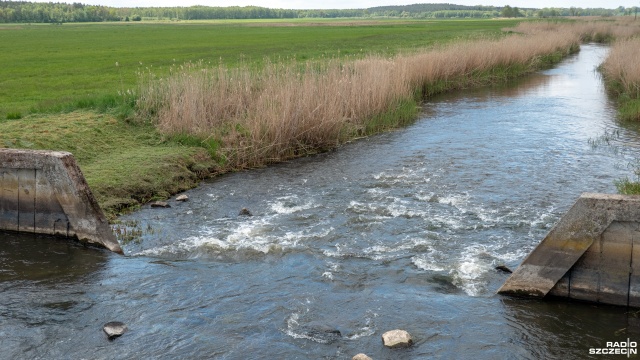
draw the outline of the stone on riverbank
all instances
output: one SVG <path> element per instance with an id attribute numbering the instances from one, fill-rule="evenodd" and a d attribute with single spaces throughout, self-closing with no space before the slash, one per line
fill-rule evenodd
<path id="1" fill-rule="evenodd" d="M 397 329 L 398 330 L 393 330 L 386 332 L 382 335 L 383 345 L 389 348 L 402 348 L 411 346 L 413 344 L 413 340 L 410 334 L 406 331 Z"/>
<path id="2" fill-rule="evenodd" d="M 109 322 L 105 324 L 104 323 L 103 330 L 107 335 L 110 341 L 122 335 L 127 331 L 127 325 L 121 322 L 113 321 L 114 322 Z"/>
<path id="3" fill-rule="evenodd" d="M 153 208 L 169 208 L 171 207 L 167 202 L 157 201 L 150 204 L 152 205 L 149 205 Z"/>
<path id="4" fill-rule="evenodd" d="M 185 202 L 189 200 L 189 197 L 187 195 L 181 194 L 183 195 L 180 195 L 176 197 L 176 201 Z"/>

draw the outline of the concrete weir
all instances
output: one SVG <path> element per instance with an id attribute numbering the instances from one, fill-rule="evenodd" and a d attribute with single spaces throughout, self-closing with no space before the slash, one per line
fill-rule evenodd
<path id="1" fill-rule="evenodd" d="M 584 193 L 559 222 L 529 255 L 498 291 L 499 294 L 536 297 L 554 296 L 606 304 L 640 307 L 640 197 L 634 196 Z"/>
<path id="2" fill-rule="evenodd" d="M 89 188 L 72 154 L 67 152 L 6 149 L 0 149 L 0 230 L 53 235 L 75 238 L 81 242 L 106 248 L 117 253 L 123 252 L 112 231 L 105 216 Z"/>

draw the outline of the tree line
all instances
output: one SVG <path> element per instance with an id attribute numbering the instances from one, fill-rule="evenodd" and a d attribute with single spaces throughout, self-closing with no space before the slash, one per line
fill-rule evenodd
<path id="1" fill-rule="evenodd" d="M 636 9 L 620 7 L 615 9 L 569 8 L 519 9 L 515 7 L 471 6 L 448 4 L 417 4 L 402 6 L 382 6 L 363 9 L 307 10 L 275 9 L 252 6 L 211 7 L 203 6 L 181 7 L 152 7 L 118 8 L 103 6 L 85 5 L 81 3 L 36 3 L 25 1 L 10 1 L 0 0 L 0 23 L 54 23 L 77 22 L 134 21 L 145 19 L 195 20 L 216 19 L 282 19 L 305 18 L 356 18 L 379 17 L 432 18 L 483 18 L 506 17 L 543 17 L 566 16 L 611 16 L 632 14 Z"/>

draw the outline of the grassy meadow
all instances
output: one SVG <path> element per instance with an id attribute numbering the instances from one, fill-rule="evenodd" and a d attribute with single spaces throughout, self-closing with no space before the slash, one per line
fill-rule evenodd
<path id="1" fill-rule="evenodd" d="M 393 55 L 401 51 L 413 50 L 462 39 L 499 36 L 502 28 L 516 25 L 514 20 L 445 20 L 441 21 L 389 20 L 372 21 L 354 20 L 245 20 L 180 22 L 65 24 L 61 26 L 42 24 L 0 24 L 0 118 L 6 118 L 7 114 L 26 114 L 37 112 L 63 111 L 80 107 L 109 106 L 117 92 L 135 88 L 139 72 L 151 68 L 160 77 L 171 65 L 202 61 L 233 67 L 239 64 L 260 64 L 267 58 L 276 61 L 293 58 L 300 60 L 356 56 L 375 54 Z"/>
<path id="2" fill-rule="evenodd" d="M 61 26 L 17 24 L 0 25 L 0 147 L 66 150 L 74 153 L 97 199 L 112 220 L 120 211 L 195 186 L 204 176 L 263 165 L 334 148 L 352 139 L 400 126 L 415 118 L 422 99 L 438 92 L 500 82 L 552 65 L 576 49 L 581 41 L 606 40 L 640 33 L 639 27 L 598 20 L 581 23 L 520 23 L 515 20 L 312 20 L 65 24 Z"/>

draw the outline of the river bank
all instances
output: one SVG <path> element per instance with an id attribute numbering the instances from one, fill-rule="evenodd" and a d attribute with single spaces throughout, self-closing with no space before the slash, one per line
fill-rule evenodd
<path id="1" fill-rule="evenodd" d="M 525 23 L 508 30 L 512 34 L 500 40 L 479 40 L 436 47 L 427 52 L 383 57 L 370 56 L 349 61 L 342 59 L 302 63 L 266 65 L 259 73 L 247 68 L 226 69 L 187 64 L 162 81 L 151 75 L 141 79 L 139 90 L 125 95 L 137 114 L 120 119 L 106 113 L 80 111 L 65 115 L 34 115 L 15 120 L 0 122 L 0 138 L 6 147 L 51 148 L 70 151 L 75 154 L 100 204 L 113 221 L 118 214 L 151 200 L 166 198 L 172 194 L 196 186 L 202 179 L 226 172 L 255 167 L 330 150 L 354 139 L 410 124 L 420 111 L 420 101 L 439 93 L 507 81 L 552 65 L 577 50 L 579 43 L 587 41 L 605 41 L 618 36 L 627 36 L 632 25 L 613 22 L 594 21 L 571 24 Z M 28 135 L 23 132 L 25 128 L 33 129 Z"/>
<path id="2" fill-rule="evenodd" d="M 498 40 L 477 40 L 446 45 L 423 52 L 386 57 L 372 56 L 350 61 L 336 60 L 302 63 L 268 64 L 263 68 L 239 67 L 232 70 L 200 64 L 187 64 L 176 69 L 166 79 L 153 80 L 153 73 L 143 79 L 137 104 L 137 122 L 154 124 L 160 132 L 181 142 L 203 146 L 217 162 L 220 173 L 262 166 L 333 149 L 354 139 L 407 125 L 416 118 L 422 101 L 440 93 L 472 87 L 502 83 L 551 66 L 578 50 L 580 42 L 609 42 L 616 38 L 625 39 L 640 32 L 640 27 L 630 22 L 579 21 L 574 23 L 526 22 L 506 31 L 514 34 Z"/>
<path id="3" fill-rule="evenodd" d="M 623 38 L 613 44 L 609 55 L 600 68 L 603 74 L 609 90 L 619 101 L 619 115 L 621 120 L 626 121 L 640 121 L 640 70 L 635 62 L 640 56 L 640 38 Z"/>

